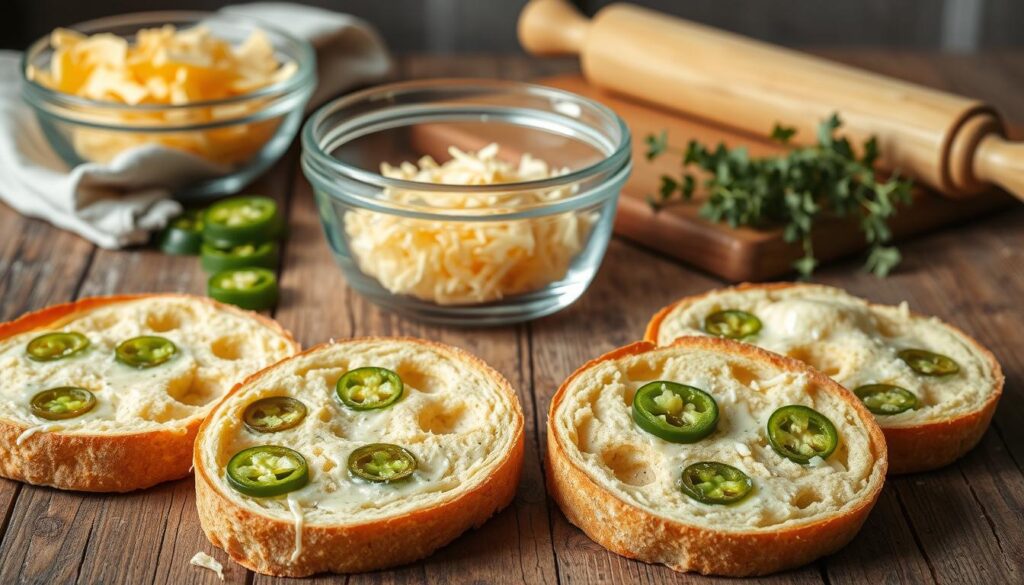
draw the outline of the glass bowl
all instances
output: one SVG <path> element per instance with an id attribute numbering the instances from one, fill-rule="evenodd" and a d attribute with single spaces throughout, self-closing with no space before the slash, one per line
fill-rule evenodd
<path id="1" fill-rule="evenodd" d="M 304 109 L 316 85 L 315 54 L 310 44 L 256 20 L 216 13 L 171 11 L 130 14 L 94 20 L 67 28 L 86 34 L 109 33 L 132 41 L 139 30 L 172 25 L 181 30 L 201 24 L 209 29 L 212 35 L 236 46 L 258 28 L 264 32 L 280 63 L 295 63 L 296 71 L 288 78 L 246 94 L 225 99 L 193 102 L 178 105 L 148 104 L 131 105 L 117 102 L 93 100 L 51 89 L 30 78 L 29 68 L 48 71 L 54 52 L 49 35 L 37 41 L 26 50 L 22 63 L 23 97 L 35 112 L 44 134 L 58 155 L 71 167 L 88 162 L 107 163 L 127 150 L 149 145 L 163 146 L 196 158 L 199 178 L 176 194 L 186 198 L 215 196 L 237 191 L 266 170 L 286 151 L 301 125 Z"/>
<path id="2" fill-rule="evenodd" d="M 324 231 L 336 260 L 352 288 L 378 305 L 416 319 L 445 324 L 489 326 L 529 320 L 558 311 L 578 299 L 591 283 L 607 248 L 620 191 L 631 170 L 630 135 L 627 126 L 615 113 L 600 104 L 566 91 L 518 82 L 449 79 L 408 82 L 380 86 L 331 101 L 313 114 L 302 130 L 302 168 L 313 187 Z M 451 163 L 465 172 L 445 171 L 444 177 L 436 176 Z"/>

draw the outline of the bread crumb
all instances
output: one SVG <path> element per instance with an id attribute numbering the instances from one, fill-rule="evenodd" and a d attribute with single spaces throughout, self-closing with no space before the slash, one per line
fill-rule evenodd
<path id="1" fill-rule="evenodd" d="M 911 315 L 908 302 L 904 300 L 898 306 L 899 314 L 901 318 L 908 319 L 912 316 Z"/>
<path id="2" fill-rule="evenodd" d="M 223 572 L 223 565 L 211 556 L 201 551 L 195 554 L 190 560 L 190 564 L 216 572 L 220 580 L 224 581 L 225 579 Z"/>

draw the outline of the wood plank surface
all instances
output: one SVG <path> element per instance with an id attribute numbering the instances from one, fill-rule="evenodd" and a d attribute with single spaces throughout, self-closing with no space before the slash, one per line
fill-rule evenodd
<path id="1" fill-rule="evenodd" d="M 290 229 L 282 253 L 282 300 L 274 314 L 306 346 L 336 338 L 366 335 L 414 335 L 461 346 L 487 360 L 516 386 L 526 415 L 527 450 L 524 474 L 514 504 L 423 562 L 394 570 L 351 576 L 320 576 L 303 583 L 724 583 L 728 580 L 681 574 L 611 555 L 571 525 L 545 493 L 542 457 L 546 444 L 544 425 L 551 396 L 561 381 L 582 362 L 641 336 L 650 313 L 676 298 L 720 286 L 722 282 L 622 240 L 613 240 L 594 283 L 580 301 L 561 313 L 524 325 L 476 330 L 427 326 L 389 314 L 350 291 L 331 257 L 310 187 L 300 175 L 296 149 L 250 190 L 278 197 L 286 209 Z M 1008 384 L 992 428 L 977 449 L 947 469 L 890 480 L 860 535 L 842 551 L 811 566 L 758 581 L 766 583 L 836 584 L 873 583 L 1024 583 L 1024 345 L 1024 208 L 1018 207 L 994 217 L 912 240 L 901 246 L 906 261 L 892 277 L 882 281 L 860 271 L 857 260 L 826 267 L 814 279 L 881 302 L 909 301 L 914 310 L 935 314 L 967 330 L 992 349 L 1004 366 Z M 187 564 L 200 549 L 224 563 L 227 583 L 268 584 L 299 582 L 256 575 L 233 563 L 204 539 L 196 513 L 191 478 L 124 495 L 84 495 L 0 480 L 0 583 L 220 583 L 214 573 Z M 151 250 L 106 251 L 0 205 L 0 320 L 80 296 L 137 291 L 204 292 L 205 278 L 195 259 L 165 256 Z M 843 61 L 986 98 L 1016 121 L 1024 121 L 1024 53 L 972 58 L 860 51 L 828 53 Z M 539 61 L 513 56 L 450 58 L 411 56 L 401 61 L 400 77 L 478 76 L 522 79 L 574 71 L 572 61 Z"/>

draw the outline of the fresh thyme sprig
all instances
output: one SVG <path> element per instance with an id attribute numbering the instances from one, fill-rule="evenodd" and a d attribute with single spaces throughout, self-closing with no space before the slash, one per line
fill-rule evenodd
<path id="1" fill-rule="evenodd" d="M 809 276 L 817 266 L 811 235 L 815 221 L 824 216 L 844 217 L 859 213 L 861 230 L 870 248 L 865 268 L 881 278 L 885 276 L 902 260 L 899 251 L 888 244 L 892 236 L 886 221 L 896 213 L 896 204 L 910 202 L 911 181 L 897 177 L 879 182 L 873 167 L 879 153 L 875 137 L 864 142 L 861 157 L 857 157 L 848 139 L 836 135 L 842 121 L 836 114 L 819 124 L 818 145 L 795 148 L 783 156 L 751 158 L 744 147 L 730 149 L 721 143 L 713 150 L 694 140 L 682 151 L 669 147 L 667 132 L 646 136 L 648 161 L 671 151 L 680 154 L 684 171 L 680 177 L 662 176 L 658 194 L 647 199 L 656 210 L 676 202 L 691 200 L 697 180 L 687 169 L 695 167 L 708 173 L 702 184 L 708 196 L 699 213 L 711 221 L 728 223 L 732 227 L 745 226 L 760 227 L 783 226 L 786 242 L 801 242 L 804 254 L 793 266 L 803 276 Z M 771 134 L 772 140 L 787 145 L 797 130 L 776 125 Z"/>

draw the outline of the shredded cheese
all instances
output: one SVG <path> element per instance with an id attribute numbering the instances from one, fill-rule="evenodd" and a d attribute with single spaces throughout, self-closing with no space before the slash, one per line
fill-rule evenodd
<path id="1" fill-rule="evenodd" d="M 225 580 L 223 572 L 223 565 L 211 556 L 201 551 L 195 554 L 190 560 L 190 564 L 196 566 L 210 570 L 215 572 L 221 581 Z"/>
<path id="2" fill-rule="evenodd" d="M 28 439 L 37 433 L 60 430 L 63 427 L 58 423 L 45 423 L 28 427 L 16 438 L 16 445 L 20 446 Z"/>
<path id="3" fill-rule="evenodd" d="M 290 558 L 290 562 L 295 562 L 301 554 L 302 548 L 302 534 L 304 519 L 302 508 L 298 501 L 289 495 L 287 499 L 289 510 L 293 516 L 295 529 L 295 540 L 293 552 Z"/>
<path id="4" fill-rule="evenodd" d="M 409 295 L 442 305 L 471 304 L 500 300 L 506 296 L 535 291 L 565 276 L 574 257 L 581 251 L 596 219 L 595 212 L 570 213 L 513 221 L 447 221 L 414 219 L 365 210 L 354 210 L 345 215 L 345 229 L 360 269 L 392 293 Z M 440 164 L 430 157 L 422 157 L 417 164 L 405 162 L 396 167 L 384 163 L 381 171 L 384 176 L 418 182 L 451 185 L 493 185 L 538 180 L 565 174 L 567 169 L 553 170 L 546 162 L 524 154 L 516 166 L 498 157 L 499 146 L 493 143 L 474 153 L 449 147 L 450 161 Z M 450 212 L 503 213 L 565 199 L 576 192 L 573 186 L 525 192 L 494 193 L 434 192 L 389 190 L 384 193 L 385 200 Z"/>
<path id="5" fill-rule="evenodd" d="M 73 30 L 57 29 L 49 36 L 53 53 L 47 70 L 29 65 L 26 72 L 28 78 L 52 90 L 94 100 L 130 105 L 160 105 L 177 106 L 244 95 L 287 79 L 297 72 L 297 63 L 279 61 L 267 34 L 256 28 L 244 42 L 235 46 L 214 36 L 204 25 L 181 30 L 168 26 L 139 30 L 133 43 L 117 35 L 104 33 L 87 36 Z M 128 149 L 148 144 L 156 144 L 198 155 L 214 163 L 229 164 L 248 160 L 272 135 L 278 124 L 277 118 L 252 123 L 231 125 L 204 131 L 165 133 L 114 131 L 78 126 L 71 127 L 72 143 L 80 156 L 91 161 L 106 162 Z M 243 118 L 265 107 L 266 101 L 247 102 L 183 109 L 89 112 L 100 123 L 130 125 L 190 125 Z"/>

